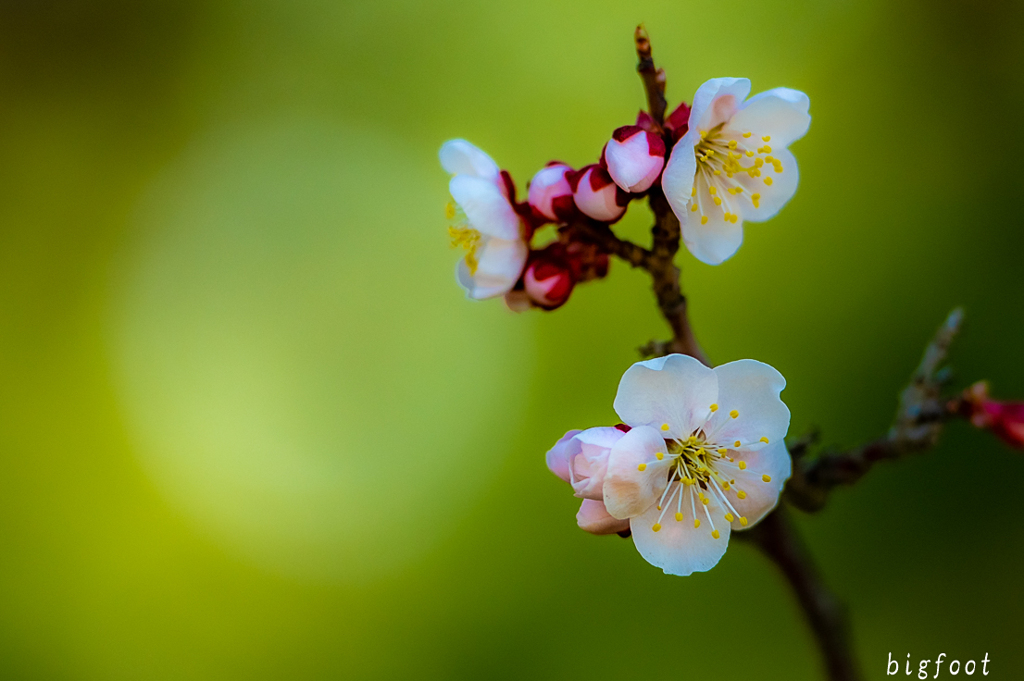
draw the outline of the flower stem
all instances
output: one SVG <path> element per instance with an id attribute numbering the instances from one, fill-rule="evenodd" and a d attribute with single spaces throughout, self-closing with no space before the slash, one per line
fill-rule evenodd
<path id="1" fill-rule="evenodd" d="M 790 510 L 781 506 L 748 531 L 734 534 L 734 538 L 751 541 L 776 564 L 793 589 L 821 651 L 829 681 L 858 681 L 861 677 L 853 652 L 846 608 L 823 582 L 810 554 L 790 516 Z"/>

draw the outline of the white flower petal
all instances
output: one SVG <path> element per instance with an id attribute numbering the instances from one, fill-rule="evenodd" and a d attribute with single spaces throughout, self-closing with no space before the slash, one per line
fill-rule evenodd
<path id="1" fill-rule="evenodd" d="M 739 219 L 736 223 L 728 222 L 724 219 L 724 208 L 708 203 L 707 223 L 702 223 L 700 212 L 685 212 L 686 219 L 681 221 L 683 241 L 690 252 L 700 261 L 710 265 L 718 265 L 734 255 L 743 242 L 743 221 Z"/>
<path id="2" fill-rule="evenodd" d="M 623 519 L 643 513 L 649 506 L 655 503 L 667 485 L 669 460 L 665 442 L 659 431 L 648 427 L 638 427 L 631 430 L 615 443 L 609 456 L 603 489 L 603 499 L 608 511 L 612 516 Z M 658 459 L 659 452 L 663 458 Z"/>
<path id="3" fill-rule="evenodd" d="M 509 241 L 501 239 L 484 237 L 477 248 L 475 254 L 478 264 L 476 271 L 471 275 L 464 259 L 458 263 L 456 271 L 457 281 L 466 291 L 469 298 L 480 300 L 503 295 L 514 287 L 526 263 L 529 250 L 526 244 L 521 240 Z"/>
<path id="4" fill-rule="evenodd" d="M 776 215 L 795 193 L 799 182 L 799 171 L 796 159 L 787 148 L 773 148 L 772 156 L 781 163 L 782 173 L 775 172 L 774 165 L 766 163 L 761 169 L 762 177 L 752 178 L 745 173 L 735 176 L 745 189 L 739 215 L 745 220 L 756 222 L 765 221 Z M 754 208 L 750 199 L 753 193 L 759 193 L 759 207 Z M 765 178 L 771 178 L 772 182 L 770 186 L 765 184 Z"/>
<path id="5" fill-rule="evenodd" d="M 705 422 L 710 413 L 709 407 L 718 397 L 717 377 L 713 371 L 692 357 L 680 354 L 679 353 L 635 363 L 625 372 L 620 382 L 613 407 L 623 422 L 635 428 L 639 426 L 653 426 L 666 438 L 684 439 Z M 661 430 L 664 424 L 668 425 L 668 430 Z"/>
<path id="6" fill-rule="evenodd" d="M 520 238 L 520 219 L 499 187 L 495 184 L 482 178 L 463 175 L 457 175 L 450 180 L 449 187 L 450 193 L 465 213 L 470 226 L 482 234 L 511 241 Z"/>
<path id="7" fill-rule="evenodd" d="M 662 176 L 662 188 L 671 207 L 681 223 L 686 221 L 691 199 L 697 165 L 694 148 L 699 140 L 699 133 L 692 129 L 680 139 L 673 148 Z"/>
<path id="8" fill-rule="evenodd" d="M 452 139 L 444 143 L 440 149 L 439 156 L 442 167 L 452 175 L 462 175 L 481 178 L 496 183 L 499 177 L 500 171 L 496 163 L 484 152 L 469 142 L 463 139 Z"/>
<path id="9" fill-rule="evenodd" d="M 611 447 L 626 434 L 615 427 L 599 427 L 588 429 L 578 434 L 574 439 L 579 445 L 579 449 L 570 455 L 571 482 L 576 496 L 587 499 L 603 500 L 603 488 Z"/>
<path id="10" fill-rule="evenodd" d="M 741 133 L 751 131 L 758 136 L 770 136 L 770 145 L 774 148 L 784 148 L 805 135 L 812 119 L 809 114 L 809 98 L 805 93 L 787 88 L 777 88 L 756 95 L 743 104 L 729 123 L 730 127 Z"/>
<path id="11" fill-rule="evenodd" d="M 751 527 L 757 523 L 777 505 L 781 492 L 792 471 L 792 460 L 782 438 L 757 451 L 742 453 L 734 457 L 739 461 L 743 461 L 747 468 L 732 473 L 735 483 L 726 493 L 730 502 L 741 516 L 747 518 L 748 524 L 744 527 L 738 518 L 733 519 L 733 527 L 738 530 Z M 745 493 L 745 499 L 739 499 L 738 494 L 739 489 Z M 769 475 L 769 482 L 764 480 L 763 475 Z"/>
<path id="12" fill-rule="evenodd" d="M 635 546 L 645 560 L 669 574 L 683 576 L 709 570 L 717 564 L 727 549 L 731 531 L 730 525 L 724 518 L 724 512 L 712 495 L 708 508 L 720 537 L 714 538 L 711 525 L 704 513 L 701 502 L 695 498 L 696 515 L 701 522 L 700 527 L 695 527 L 689 496 L 694 488 L 683 485 L 683 521 L 676 521 L 677 501 L 666 502 L 664 515 L 654 505 L 642 515 L 630 519 L 630 526 Z M 653 528 L 657 523 L 661 526 L 656 533 Z"/>
<path id="13" fill-rule="evenodd" d="M 773 367 L 755 360 L 745 359 L 721 365 L 713 370 L 718 379 L 718 409 L 706 425 L 706 431 L 713 436 L 714 442 L 730 445 L 735 441 L 740 441 L 744 450 L 764 448 L 767 444 L 760 441 L 763 436 L 771 443 L 781 442 L 788 432 L 791 412 L 779 396 L 786 384 L 784 377 Z M 732 417 L 734 410 L 737 416 Z"/>
<path id="14" fill-rule="evenodd" d="M 751 88 L 749 78 L 714 78 L 701 85 L 695 94 L 689 120 L 689 130 L 706 131 L 730 119 L 748 95 Z"/>

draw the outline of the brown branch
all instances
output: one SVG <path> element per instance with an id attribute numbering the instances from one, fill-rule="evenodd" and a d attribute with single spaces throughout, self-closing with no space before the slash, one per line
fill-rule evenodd
<path id="1" fill-rule="evenodd" d="M 653 59 L 649 37 L 642 23 L 635 30 L 634 37 L 636 50 L 639 61 L 637 70 L 643 82 L 648 103 L 648 110 L 653 119 L 659 127 L 663 125 L 667 104 L 664 94 L 666 82 L 664 71 L 655 67 Z"/>
<path id="2" fill-rule="evenodd" d="M 952 341 L 962 324 L 963 312 L 958 308 L 952 311 L 926 348 L 924 355 L 907 388 L 902 392 L 894 424 L 885 437 L 848 451 L 827 451 L 816 457 L 806 456 L 806 446 L 799 449 L 789 446 L 794 462 L 793 475 L 788 482 L 785 491 L 786 500 L 805 511 L 816 511 L 823 507 L 831 490 L 837 486 L 851 484 L 862 478 L 877 462 L 896 459 L 931 448 L 935 445 L 944 422 L 953 416 L 941 398 L 941 389 L 948 376 L 940 368 Z"/>
<path id="3" fill-rule="evenodd" d="M 779 567 L 796 595 L 823 655 L 828 678 L 832 681 L 855 681 L 861 678 L 852 648 L 849 623 L 846 608 L 825 585 L 816 568 L 812 558 L 784 507 L 779 507 L 747 532 L 735 533 L 732 537 L 752 542 Z"/>

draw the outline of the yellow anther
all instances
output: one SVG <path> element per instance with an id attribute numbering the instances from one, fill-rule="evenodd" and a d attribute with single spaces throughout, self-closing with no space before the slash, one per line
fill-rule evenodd
<path id="1" fill-rule="evenodd" d="M 745 461 L 739 461 L 738 464 L 738 468 L 739 466 L 740 470 L 745 470 L 747 466 Z"/>
<path id="2" fill-rule="evenodd" d="M 699 208 L 697 204 L 695 202 L 691 207 L 691 212 L 695 212 L 698 211 Z"/>
<path id="3" fill-rule="evenodd" d="M 734 517 L 731 513 L 727 513 L 724 517 L 728 522 L 733 522 L 734 518 Z"/>
<path id="4" fill-rule="evenodd" d="M 766 145 L 762 148 L 764 149 L 764 153 L 771 153 L 772 151 L 771 147 L 767 145 Z"/>
<path id="5" fill-rule="evenodd" d="M 707 497 L 703 497 L 702 495 L 701 500 L 704 505 L 708 505 L 709 503 L 709 498 Z"/>
<path id="6" fill-rule="evenodd" d="M 771 177 L 767 177 L 764 179 L 764 183 L 769 186 L 772 185 L 773 181 Z"/>
<path id="7" fill-rule="evenodd" d="M 726 212 L 724 216 L 725 221 L 730 222 L 731 220 L 731 214 L 727 212 Z"/>
<path id="8" fill-rule="evenodd" d="M 707 224 L 708 220 L 708 217 L 705 215 L 704 214 L 701 218 L 701 223 L 702 225 Z"/>
<path id="9" fill-rule="evenodd" d="M 747 151 L 746 154 L 747 158 L 756 156 L 755 155 L 755 152 L 751 151 Z"/>
<path id="10" fill-rule="evenodd" d="M 720 534 L 718 530 L 713 530 L 712 535 L 712 536 L 714 539 L 718 539 L 720 536 Z"/>
<path id="11" fill-rule="evenodd" d="M 683 515 L 680 511 L 675 514 L 675 520 L 678 522 L 683 520 Z"/>
<path id="12" fill-rule="evenodd" d="M 764 164 L 764 160 L 763 160 L 759 158 L 754 160 L 754 164 L 755 168 L 761 168 Z"/>
<path id="13" fill-rule="evenodd" d="M 745 499 L 747 495 L 744 491 L 738 489 L 737 494 L 738 498 L 742 500 L 743 499 Z"/>
<path id="14" fill-rule="evenodd" d="M 709 193 L 713 195 L 715 195 L 717 192 L 717 187 L 715 186 L 710 186 L 709 189 Z"/>
<path id="15" fill-rule="evenodd" d="M 664 454 L 661 452 L 657 452 L 656 455 L 656 457 L 659 461 L 664 459 Z"/>
<path id="16" fill-rule="evenodd" d="M 752 133 L 750 132 L 746 132 L 741 135 L 745 138 L 747 138 L 751 137 Z"/>
<path id="17" fill-rule="evenodd" d="M 734 214 L 731 217 L 731 221 L 734 225 L 737 221 L 738 223 L 738 215 Z"/>
<path id="18" fill-rule="evenodd" d="M 738 195 L 739 194 L 743 192 L 743 188 L 738 186 L 737 186 L 734 191 L 734 193 Z"/>
<path id="19" fill-rule="evenodd" d="M 638 471 L 644 471 L 646 468 L 647 467 L 645 463 L 642 463 L 638 465 Z"/>
<path id="20" fill-rule="evenodd" d="M 670 428 L 669 424 L 665 423 L 663 423 L 661 427 L 661 430 L 664 431 L 668 431 Z"/>
<path id="21" fill-rule="evenodd" d="M 722 202 L 722 201 L 721 197 L 715 196 L 713 200 L 716 206 L 720 206 Z"/>
<path id="22" fill-rule="evenodd" d="M 769 444 L 769 439 L 766 437 L 762 436 L 760 439 L 760 441 L 766 444 Z"/>
<path id="23" fill-rule="evenodd" d="M 767 136 L 763 136 L 762 139 L 765 142 L 770 142 L 771 137 L 766 135 Z"/>
<path id="24" fill-rule="evenodd" d="M 711 404 L 709 407 L 710 411 L 713 412 L 717 411 L 718 409 L 718 404 Z"/>
<path id="25" fill-rule="evenodd" d="M 751 197 L 754 201 L 758 201 L 761 197 L 762 196 L 758 193 L 754 193 Z"/>
<path id="26" fill-rule="evenodd" d="M 694 444 L 698 441 L 697 440 L 696 436 L 692 435 L 687 438 L 687 443 L 690 444 Z"/>
<path id="27" fill-rule="evenodd" d="M 762 476 L 762 480 L 767 483 L 771 481 L 771 477 L 767 474 L 763 474 Z"/>
<path id="28" fill-rule="evenodd" d="M 694 527 L 695 529 L 700 527 L 700 520 L 695 518 L 694 523 Z"/>
<path id="29" fill-rule="evenodd" d="M 656 532 L 660 531 L 661 527 L 660 523 L 655 523 L 652 527 L 652 531 Z"/>
<path id="30" fill-rule="evenodd" d="M 774 164 L 776 160 L 771 156 L 766 156 L 764 160 L 765 162 L 769 163 Z"/>
<path id="31" fill-rule="evenodd" d="M 725 481 L 722 485 L 722 489 L 725 490 L 729 490 L 730 488 L 730 483 L 726 482 Z"/>
<path id="32" fill-rule="evenodd" d="M 693 197 L 696 197 L 697 193 L 697 189 L 695 184 L 690 195 Z"/>
<path id="33" fill-rule="evenodd" d="M 739 413 L 737 410 L 733 410 L 729 412 L 730 417 L 734 419 L 738 417 Z"/>
<path id="34" fill-rule="evenodd" d="M 740 518 L 740 522 L 742 526 L 747 526 L 749 520 L 745 517 L 741 516 Z"/>
<path id="35" fill-rule="evenodd" d="M 734 447 L 738 447 L 737 448 L 741 446 L 741 442 L 740 440 L 736 440 L 734 443 Z"/>
<path id="36" fill-rule="evenodd" d="M 721 455 L 725 455 L 726 454 L 728 450 L 724 448 L 721 448 L 717 450 L 717 453 Z"/>
<path id="37" fill-rule="evenodd" d="M 446 204 L 445 211 L 446 217 L 449 219 L 454 219 L 456 212 L 456 208 L 453 202 L 449 202 Z"/>
<path id="38" fill-rule="evenodd" d="M 713 172 L 714 175 L 719 176 L 721 175 L 721 171 L 717 169 L 713 170 Z"/>
<path id="39" fill-rule="evenodd" d="M 701 138 L 704 139 L 707 137 L 708 132 L 706 131 L 701 131 L 700 134 Z"/>

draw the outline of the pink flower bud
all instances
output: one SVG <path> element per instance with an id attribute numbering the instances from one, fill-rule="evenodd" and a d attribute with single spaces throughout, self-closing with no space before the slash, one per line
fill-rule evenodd
<path id="1" fill-rule="evenodd" d="M 962 397 L 961 411 L 969 418 L 972 424 L 979 428 L 988 429 L 1010 446 L 1017 448 L 1024 448 L 1024 402 L 1006 402 L 993 400 L 988 397 L 988 385 L 984 382 L 978 382 L 967 389 Z"/>
<path id="2" fill-rule="evenodd" d="M 614 131 L 612 138 L 606 145 L 603 155 L 610 175 L 617 185 L 625 191 L 632 193 L 644 192 L 652 186 L 660 174 L 665 164 L 666 146 L 660 137 L 634 125 L 621 127 Z"/>
<path id="3" fill-rule="evenodd" d="M 629 201 L 629 195 L 616 185 L 606 169 L 596 163 L 566 175 L 573 190 L 575 203 L 579 210 L 589 217 L 604 222 L 613 223 L 623 216 Z"/>
<path id="4" fill-rule="evenodd" d="M 550 221 L 563 222 L 571 219 L 575 211 L 575 204 L 572 197 L 573 191 L 566 177 L 572 170 L 568 165 L 552 162 L 536 173 L 530 183 L 528 193 L 528 203 L 537 214 Z"/>
<path id="5" fill-rule="evenodd" d="M 611 447 L 625 435 L 620 429 L 605 427 L 596 427 L 581 431 L 570 431 L 564 435 L 546 455 L 546 461 L 550 470 L 563 480 L 570 483 L 576 496 L 585 499 L 601 500 L 603 496 L 603 486 Z"/>
<path id="6" fill-rule="evenodd" d="M 603 502 L 589 499 L 584 499 L 576 516 L 578 525 L 582 529 L 596 535 L 605 535 L 625 532 L 630 529 L 629 521 L 617 519 L 609 514 Z"/>
<path id="7" fill-rule="evenodd" d="M 567 301 L 575 285 L 575 279 L 571 265 L 549 248 L 532 253 L 523 277 L 524 290 L 532 303 L 537 306 L 549 310 L 556 309 Z"/>

